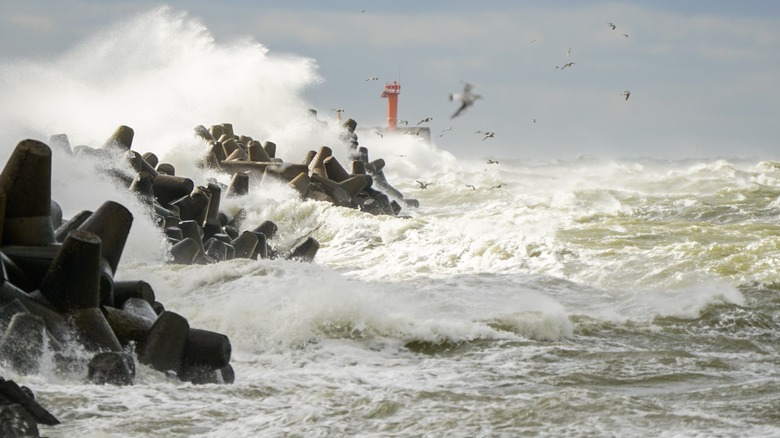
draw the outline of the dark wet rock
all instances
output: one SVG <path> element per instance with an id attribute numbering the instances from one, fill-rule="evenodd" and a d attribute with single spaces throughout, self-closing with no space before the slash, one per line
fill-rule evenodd
<path id="1" fill-rule="evenodd" d="M 104 143 L 101 149 L 116 149 L 126 151 L 131 149 L 134 136 L 134 130 L 128 126 L 122 125 L 115 129 L 115 130 Z"/>
<path id="2" fill-rule="evenodd" d="M 0 406 L 16 405 L 21 406 L 24 411 L 37 423 L 51 426 L 59 424 L 59 420 L 39 404 L 35 399 L 34 393 L 25 387 L 17 385 L 14 381 L 0 378 Z M 0 436 L 14 436 L 12 435 L 5 435 L 0 432 Z"/>
<path id="3" fill-rule="evenodd" d="M 27 309 L 21 302 L 19 299 L 14 299 L 6 304 L 0 305 L 0 333 L 4 333 L 13 316 L 19 313 L 30 313 Z"/>
<path id="4" fill-rule="evenodd" d="M 17 437 L 40 437 L 38 426 L 34 418 L 20 404 L 10 404 L 8 405 L 0 405 L 0 436 L 12 438 Z"/>
<path id="5" fill-rule="evenodd" d="M 146 344 L 139 356 L 139 361 L 161 372 L 172 371 L 177 374 L 181 371 L 182 360 L 187 339 L 190 328 L 186 319 L 177 313 L 164 311 L 153 324 L 146 339 Z"/>
<path id="6" fill-rule="evenodd" d="M 16 313 L 11 319 L 0 340 L 0 359 L 21 374 L 34 374 L 38 372 L 40 361 L 45 351 L 46 336 L 46 325 L 41 317 L 28 313 Z"/>
<path id="7" fill-rule="evenodd" d="M 0 360 L 21 374 L 38 372 L 47 348 L 53 352 L 55 370 L 70 373 L 86 371 L 89 382 L 121 385 L 132 384 L 135 365 L 127 351 L 139 351 L 140 360 L 153 368 L 177 375 L 188 369 L 193 381 L 225 381 L 220 370 L 229 368 L 229 343 L 226 336 L 212 332 L 207 336 L 189 335 L 191 330 L 185 318 L 165 310 L 149 284 L 142 280 L 114 281 L 115 276 L 133 218 L 127 207 L 109 200 L 94 211 L 86 210 L 63 222 L 60 206 L 50 198 L 51 150 L 43 143 L 27 140 L 19 143 L 0 176 L 0 341 Z M 105 172 L 115 174 L 144 200 L 158 225 L 177 229 L 167 238 L 195 247 L 187 262 L 216 262 L 203 251 L 203 225 L 213 226 L 212 234 L 223 247 L 222 260 L 236 256 L 232 242 L 241 244 L 242 257 L 255 252 L 258 239 L 251 231 L 240 241 L 220 224 L 219 200 L 220 186 L 196 187 L 186 194 L 192 185 L 188 179 L 175 177 L 172 170 L 163 174 L 155 170 L 158 160 L 153 154 L 140 155 L 130 150 L 133 130 L 120 126 L 101 149 L 81 148 L 104 159 L 112 154 L 125 154 L 129 168 L 137 171 L 135 185 L 125 180 L 126 170 L 110 169 Z M 20 412 L 8 407 L 1 415 L 14 433 L 36 433 Z M 195 369 L 208 369 L 219 378 L 195 378 Z M 88 365 L 74 352 L 83 350 L 96 353 Z M 150 192 L 149 179 L 143 175 L 153 175 L 151 182 L 158 185 L 156 193 Z M 0 407 L 16 403 L 0 397 Z M 186 195 L 169 203 L 167 199 L 181 194 Z M 9 199 L 6 189 L 14 193 Z"/>
<path id="8" fill-rule="evenodd" d="M 32 336 L 26 358 L 18 360 L 22 368 L 33 369 L 40 361 L 40 345 L 75 343 L 94 354 L 88 379 L 97 383 L 131 384 L 125 353 L 135 347 L 140 363 L 195 383 L 231 383 L 235 377 L 230 361 L 230 343 L 225 335 L 190 327 L 185 317 L 166 310 L 164 305 L 156 300 L 150 285 L 143 281 L 115 281 L 115 275 L 133 219 L 126 207 L 109 200 L 93 212 L 86 210 L 64 221 L 58 204 L 51 197 L 51 150 L 43 143 L 28 139 L 20 143 L 0 176 L 0 266 L 2 273 L 0 296 L 4 333 L 21 324 L 12 323 L 14 319 L 28 322 L 24 336 Z M 278 226 L 269 220 L 259 225 L 247 224 L 246 210 L 226 213 L 220 210 L 221 197 L 246 196 L 256 184 L 292 182 L 302 197 L 380 214 L 399 215 L 404 197 L 390 186 L 382 172 L 385 164 L 381 158 L 369 162 L 367 149 L 359 147 L 355 120 L 344 122 L 342 139 L 348 148 L 350 172 L 337 161 L 328 145 L 298 162 L 287 162 L 278 156 L 276 143 L 236 134 L 231 123 L 195 127 L 195 134 L 209 146 L 203 165 L 233 176 L 229 186 L 210 179 L 205 187 L 188 178 L 176 175 L 175 169 L 151 152 L 141 154 L 132 150 L 134 132 L 129 126 L 119 126 L 101 147 L 83 145 L 71 147 L 64 134 L 51 140 L 64 150 L 71 151 L 77 159 L 89 156 L 106 160 L 124 158 L 124 168 L 110 167 L 100 171 L 138 195 L 169 244 L 173 263 L 204 264 L 239 258 L 260 260 L 282 257 L 292 260 L 312 262 L 321 244 L 309 233 L 284 252 L 274 248 Z M 110 377 L 115 369 L 120 377 Z"/>
<path id="9" fill-rule="evenodd" d="M 139 298 L 144 300 L 151 304 L 153 304 L 155 300 L 155 294 L 153 289 L 149 283 L 143 280 L 131 280 L 127 281 L 114 281 L 114 296 L 115 306 L 121 307 L 126 300 L 130 298 Z"/>
<path id="10" fill-rule="evenodd" d="M 309 262 L 313 260 L 316 254 L 319 249 L 319 242 L 312 237 L 308 237 L 304 242 L 294 248 L 294 249 L 287 257 L 287 259 L 294 260 Z"/>
<path id="11" fill-rule="evenodd" d="M 135 376 L 135 364 L 131 355 L 124 352 L 103 352 L 95 355 L 89 362 L 87 380 L 96 384 L 108 384 L 120 386 L 129 385 L 133 385 Z"/>

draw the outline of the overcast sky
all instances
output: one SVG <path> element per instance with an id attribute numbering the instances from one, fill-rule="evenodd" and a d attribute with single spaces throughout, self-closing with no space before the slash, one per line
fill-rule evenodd
<path id="1" fill-rule="evenodd" d="M 386 81 L 400 80 L 399 117 L 413 125 L 427 116 L 436 146 L 460 155 L 524 158 L 569 158 L 581 156 L 681 158 L 690 157 L 739 157 L 780 160 L 780 84 L 780 2 L 771 0 L 581 1 L 298 1 L 178 0 L 165 3 L 202 22 L 218 43 L 248 37 L 269 48 L 269 55 L 313 58 L 322 81 L 304 91 L 304 98 L 326 118 L 334 118 L 333 108 L 341 108 L 362 127 L 386 125 L 386 101 L 379 96 Z M 20 58 L 55 57 L 101 29 L 163 4 L 149 1 L 73 0 L 1 0 L 0 5 L 0 61 L 8 63 Z M 457 107 L 447 96 L 462 89 L 462 81 L 472 82 L 484 98 L 458 118 L 449 119 Z M 484 141 L 478 131 L 495 131 L 495 137 Z M 628 101 L 620 94 L 625 90 L 631 91 Z M 379 81 L 365 80 L 378 75 Z"/>

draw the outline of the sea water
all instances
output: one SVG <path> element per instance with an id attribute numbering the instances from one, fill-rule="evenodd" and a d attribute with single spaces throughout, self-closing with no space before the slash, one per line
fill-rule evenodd
<path id="1" fill-rule="evenodd" d="M 247 196 L 222 200 L 222 209 L 229 215 L 245 209 L 247 229 L 269 219 L 280 225 L 272 245 L 285 250 L 306 234 L 321 243 L 313 263 L 272 260 L 234 260 L 201 267 L 167 264 L 164 239 L 138 201 L 94 170 L 103 164 L 73 158 L 55 149 L 52 194 L 67 217 L 112 199 L 134 211 L 133 227 L 116 278 L 147 280 L 165 307 L 186 317 L 191 326 L 227 334 L 233 346 L 234 385 L 191 385 L 140 365 L 134 386 L 120 387 L 85 384 L 85 372 L 65 376 L 46 367 L 37 375 L 19 375 L 0 365 L 0 374 L 29 387 L 62 424 L 41 429 L 48 437 L 270 436 L 780 436 L 780 294 L 780 162 L 720 158 L 667 161 L 644 159 L 499 160 L 497 164 L 461 159 L 414 136 L 358 136 L 373 158 L 385 158 L 387 181 L 421 206 L 404 208 L 399 216 L 378 216 L 298 198 L 293 189 L 281 183 L 252 188 Z M 326 128 L 307 117 L 301 90 L 319 80 L 311 59 L 270 56 L 262 46 L 247 41 L 219 47 L 197 21 L 163 8 L 137 18 L 53 60 L 19 62 L 1 68 L 3 93 L 19 102 L 14 112 L 5 107 L 3 160 L 22 138 L 68 133 L 72 143 L 99 146 L 117 124 L 135 128 L 134 150 L 154 152 L 200 184 L 212 177 L 227 183 L 229 176 L 202 171 L 195 164 L 208 147 L 193 135 L 194 125 L 233 122 L 237 132 L 277 142 L 281 158 L 297 163 L 312 145 L 328 144 L 343 163 L 347 153 L 335 123 Z M 256 75 L 236 76 L 215 96 L 225 74 L 242 75 L 242 69 L 220 69 L 207 60 L 236 59 L 276 86 L 259 90 Z M 432 183 L 423 190 L 415 180 Z M 124 110 L 110 111 L 120 101 Z"/>

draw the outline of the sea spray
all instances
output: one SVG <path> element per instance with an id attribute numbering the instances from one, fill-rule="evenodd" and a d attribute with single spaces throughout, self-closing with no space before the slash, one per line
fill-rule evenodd
<path id="1" fill-rule="evenodd" d="M 11 138 L 30 136 L 44 138 L 56 133 L 67 133 L 73 144 L 101 145 L 112 127 L 123 124 L 132 126 L 137 134 L 134 142 L 138 150 L 155 152 L 165 162 L 185 149 L 182 164 L 195 153 L 192 126 L 214 120 L 231 122 L 240 130 L 261 138 L 273 138 L 284 148 L 302 155 L 305 148 L 318 143 L 337 143 L 337 131 L 310 130 L 314 123 L 308 116 L 308 106 L 301 96 L 303 89 L 321 82 L 311 59 L 270 54 L 266 48 L 253 41 L 233 41 L 227 44 L 217 43 L 199 21 L 165 6 L 137 16 L 122 24 L 104 28 L 100 34 L 82 43 L 65 54 L 48 61 L 24 61 L 3 67 L 0 73 L 3 97 L 16 105 L 0 108 L 4 132 Z M 164 109 L 162 113 L 149 110 L 153 108 Z"/>
<path id="2" fill-rule="evenodd" d="M 334 156 L 347 163 L 347 148 L 342 146 L 340 125 L 311 116 L 302 94 L 306 88 L 320 83 L 315 63 L 309 59 L 274 54 L 260 44 L 247 40 L 218 43 L 199 21 L 164 6 L 134 17 L 126 22 L 102 29 L 100 33 L 53 60 L 26 60 L 0 69 L 0 84 L 7 84 L 0 91 L 16 105 L 0 109 L 0 122 L 9 138 L 27 136 L 44 140 L 55 134 L 66 133 L 72 146 L 87 145 L 98 148 L 107 139 L 115 125 L 129 125 L 135 130 L 134 150 L 140 153 L 152 152 L 163 162 L 173 164 L 180 175 L 187 175 L 200 186 L 213 177 L 226 184 L 226 176 L 200 170 L 197 164 L 209 145 L 193 134 L 192 127 L 200 123 L 231 121 L 236 130 L 263 141 L 272 140 L 278 144 L 278 155 L 292 160 L 321 145 L 331 146 Z M 114 199 L 140 214 L 139 203 L 103 177 L 91 174 L 95 169 L 83 161 L 57 158 L 55 165 L 55 193 L 67 217 L 107 199 Z M 371 152 L 374 157 L 386 157 L 388 174 L 407 180 L 423 177 L 441 163 L 454 163 L 453 156 L 436 150 L 413 135 L 386 136 L 380 144 L 366 134 L 360 140 L 376 150 Z M 159 237 L 150 221 L 136 213 L 140 219 L 128 242 L 128 257 L 160 259 L 164 250 L 151 242 Z M 5 154 L 13 143 L 7 141 L 1 150 Z M 150 111 L 151 106 L 165 110 L 161 112 Z"/>
<path id="3" fill-rule="evenodd" d="M 148 209 L 135 194 L 105 173 L 106 168 L 129 169 L 127 164 L 123 162 L 120 157 L 112 157 L 110 161 L 101 160 L 89 157 L 75 157 L 54 149 L 52 168 L 52 196 L 62 207 L 64 217 L 69 218 L 84 210 L 95 211 L 105 200 L 112 200 L 123 205 L 133 213 L 134 221 L 130 231 L 121 263 L 137 260 L 165 260 L 166 250 L 161 230 L 156 226 Z"/>
<path id="4" fill-rule="evenodd" d="M 250 222 L 289 217 L 289 228 L 278 229 L 281 241 L 312 230 L 323 245 L 315 264 L 238 260 L 204 266 L 167 265 L 148 255 L 157 251 L 128 241 L 126 252 L 118 274 L 126 279 L 143 277 L 152 283 L 161 302 L 189 317 L 193 325 L 223 332 L 235 340 L 236 384 L 229 387 L 185 385 L 145 366 L 139 367 L 135 386 L 117 390 L 48 374 L 22 377 L 5 368 L 1 374 L 25 381 L 57 413 L 67 413 L 64 423 L 44 431 L 47 436 L 123 435 L 132 436 L 371 434 L 406 435 L 487 434 L 620 435 L 776 435 L 778 276 L 778 166 L 772 162 L 612 160 L 497 161 L 451 162 L 447 153 L 405 135 L 397 142 L 359 132 L 361 145 L 387 161 L 386 173 L 401 191 L 422 201 L 408 218 L 369 215 L 319 202 L 304 202 L 291 197 L 292 189 L 281 183 L 222 206 L 237 212 L 245 200 Z M 83 128 L 92 120 L 79 118 L 80 107 L 94 116 L 82 97 L 99 100 L 112 93 L 107 85 L 97 94 L 82 80 L 81 93 L 69 92 L 74 123 L 54 124 L 48 108 L 61 113 L 61 105 L 49 105 L 13 128 L 32 125 L 44 140 L 50 133 L 73 132 L 73 144 L 100 145 L 119 123 L 136 127 L 139 153 L 159 149 L 161 160 L 175 163 L 180 174 L 207 181 L 190 158 L 200 156 L 206 145 L 191 136 L 194 125 L 233 121 L 238 131 L 279 142 L 279 157 L 297 157 L 326 144 L 343 154 L 317 121 L 295 116 L 309 105 L 296 104 L 292 123 L 271 130 L 260 117 L 244 126 L 254 111 L 234 101 L 229 106 L 241 115 L 182 105 L 144 105 L 159 120 L 153 132 L 121 115 L 89 126 L 90 138 L 68 128 L 75 124 Z M 14 63 L 20 85 L 45 63 Z M 85 185 L 99 191 L 108 187 L 85 171 Z M 36 87 L 27 87 L 4 94 L 17 97 L 33 95 Z M 187 119 L 171 131 L 162 123 L 166 117 Z M 299 104 L 301 89 L 294 83 L 285 92 Z M 217 52 L 226 47 L 204 37 L 203 46 Z M 312 62 L 290 57 L 290 66 L 314 67 Z M 203 53 L 203 47 L 182 45 L 179 50 Z M 277 56 L 269 50 L 264 67 L 272 67 Z M 56 91 L 60 87 L 40 82 L 38 90 Z M 163 11 L 173 29 L 178 15 Z M 0 123 L 23 121 L 12 113 Z M 418 187 L 416 179 L 432 183 L 426 190 Z M 170 133 L 176 141 L 154 143 Z M 3 145 L 28 137 L 14 134 Z M 220 298 L 223 306 L 203 305 Z M 90 198 L 88 209 L 100 204 Z"/>

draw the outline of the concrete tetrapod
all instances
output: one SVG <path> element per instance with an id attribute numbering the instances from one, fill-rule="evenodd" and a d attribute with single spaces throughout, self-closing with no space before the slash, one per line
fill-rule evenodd
<path id="1" fill-rule="evenodd" d="M 113 282 L 133 219 L 132 214 L 122 205 L 109 200 L 93 212 L 85 210 L 63 223 L 60 206 L 51 199 L 51 172 L 51 151 L 46 144 L 30 140 L 19 144 L 0 175 L 0 196 L 10 190 L 14 195 L 8 204 L 6 195 L 0 197 L 0 236 L 11 239 L 0 244 L 0 360 L 15 362 L 9 366 L 32 372 L 39 368 L 46 348 L 56 351 L 56 364 L 71 370 L 83 364 L 82 357 L 63 345 L 74 344 L 96 354 L 90 362 L 88 380 L 98 383 L 129 384 L 132 379 L 132 357 L 122 350 L 133 342 L 140 346 L 141 357 L 156 365 L 172 362 L 158 355 L 158 351 L 175 352 L 176 346 L 170 339 L 184 339 L 178 355 L 181 364 L 189 333 L 189 325 L 181 316 L 187 330 L 177 334 L 177 319 L 167 316 L 168 322 L 160 322 L 157 314 L 165 314 L 162 304 L 158 303 L 149 284 L 143 281 Z M 211 378 L 192 377 L 192 382 L 220 382 L 233 381 L 225 335 L 213 334 L 206 338 L 195 336 L 195 340 L 205 344 L 193 346 L 192 370 L 211 368 Z M 164 211 L 165 217 L 158 217 L 157 224 L 175 226 L 183 237 L 178 207 L 155 205 L 154 212 Z M 245 253 L 255 253 L 257 237 L 250 232 L 242 239 Z M 141 165 L 139 175 L 151 175 L 143 164 L 146 160 L 157 161 L 153 155 L 141 156 L 125 153 Z M 115 142 L 129 148 L 131 130 L 118 129 Z M 207 218 L 208 209 L 203 209 L 200 223 L 191 221 L 198 241 L 202 242 L 202 224 Z M 215 234 L 226 248 L 233 248 L 223 242 L 228 238 L 227 230 Z M 220 339 L 222 348 L 209 348 L 210 339 Z M 180 371 L 177 367 L 157 366 L 158 369 Z M 197 357 L 209 350 L 212 357 Z M 218 214 L 212 213 L 210 219 L 213 223 Z M 116 319 L 133 323 L 117 324 Z M 135 187 L 141 194 L 148 191 Z"/>
<path id="2" fill-rule="evenodd" d="M 186 319 L 177 313 L 164 311 L 153 324 L 146 339 L 146 343 L 139 356 L 139 361 L 150 366 L 155 369 L 162 372 L 172 371 L 178 375 L 181 371 L 182 361 L 188 333 L 190 328 Z"/>
<path id="3" fill-rule="evenodd" d="M 39 287 L 41 293 L 59 312 L 64 312 L 74 309 L 81 309 L 98 307 L 100 303 L 101 247 L 101 239 L 94 234 L 83 230 L 76 230 L 69 233 L 49 268 Z"/>
<path id="4" fill-rule="evenodd" d="M 101 242 L 101 252 L 103 260 L 100 278 L 101 303 L 113 306 L 113 277 L 116 272 L 133 220 L 133 215 L 125 206 L 113 201 L 106 201 L 77 229 L 91 232 L 98 236 Z"/>
<path id="5" fill-rule="evenodd" d="M 126 151 L 131 149 L 134 136 L 134 130 L 128 126 L 120 125 L 105 142 L 101 148 L 105 150 L 116 149 Z"/>
<path id="6" fill-rule="evenodd" d="M 44 353 L 46 340 L 46 328 L 44 320 L 39 316 L 28 313 L 17 313 L 12 317 L 8 326 L 0 339 L 0 358 L 18 372 L 24 374 L 33 374 L 38 372 L 40 360 Z"/>
<path id="7" fill-rule="evenodd" d="M 45 144 L 35 140 L 24 140 L 17 145 L 0 175 L 0 189 L 5 195 L 4 216 L 2 238 L 3 244 L 30 245 L 47 245 L 54 242 L 53 229 L 50 216 L 51 212 L 51 149 Z"/>

